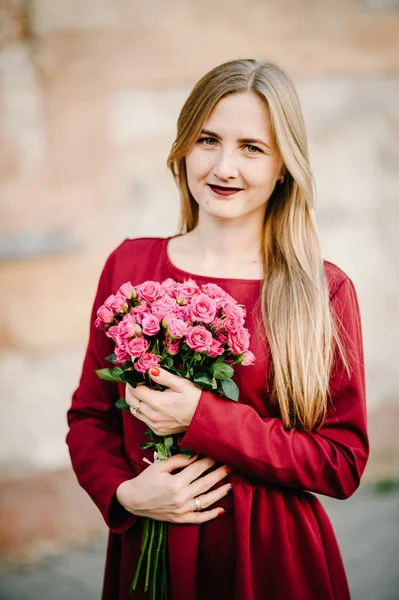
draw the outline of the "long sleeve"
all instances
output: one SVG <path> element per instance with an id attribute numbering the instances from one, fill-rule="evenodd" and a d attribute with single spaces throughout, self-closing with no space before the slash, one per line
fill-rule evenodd
<path id="1" fill-rule="evenodd" d="M 113 343 L 103 332 L 94 326 L 94 322 L 98 308 L 111 293 L 111 277 L 116 250 L 109 257 L 101 274 L 91 316 L 89 340 L 84 361 L 79 385 L 72 397 L 72 402 L 67 414 L 69 429 L 66 438 L 73 468 L 80 484 L 90 496 L 99 509 L 109 529 L 115 533 L 123 533 L 135 522 L 136 517 L 124 509 L 116 499 L 116 491 L 119 484 L 135 476 L 125 457 L 123 447 L 122 421 L 120 411 L 113 405 L 118 398 L 117 384 L 100 380 L 94 371 L 107 365 L 105 358 L 113 352 Z"/>
<path id="2" fill-rule="evenodd" d="M 249 405 L 229 401 L 212 392 L 203 391 L 192 421 L 180 443 L 183 447 L 229 465 L 242 473 L 270 483 L 318 493 L 342 499 L 350 496 L 357 489 L 368 458 L 369 450 L 365 394 L 363 347 L 358 301 L 355 289 L 350 279 L 346 278 L 340 284 L 331 301 L 333 310 L 346 334 L 343 339 L 344 347 L 350 360 L 351 372 L 348 376 L 340 359 L 335 360 L 330 382 L 330 394 L 328 412 L 323 425 L 316 433 L 297 429 L 285 430 L 280 418 L 261 418 L 256 410 Z"/>

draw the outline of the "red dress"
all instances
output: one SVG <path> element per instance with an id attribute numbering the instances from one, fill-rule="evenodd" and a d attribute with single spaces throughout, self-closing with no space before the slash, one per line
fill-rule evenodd
<path id="1" fill-rule="evenodd" d="M 102 600 L 130 600 L 129 589 L 140 548 L 143 519 L 130 514 L 116 501 L 115 492 L 120 483 L 135 476 L 148 466 L 142 459 L 153 457 L 150 450 L 142 451 L 139 446 L 146 442 L 146 425 L 127 412 L 114 408 L 114 402 L 124 395 L 124 387 L 98 379 L 94 370 L 106 366 L 105 357 L 112 353 L 112 341 L 93 325 L 98 306 L 123 283 L 130 280 L 134 286 L 146 280 L 162 281 L 169 277 L 182 281 L 191 277 L 199 283 L 216 282 L 247 308 L 246 324 L 251 334 L 251 349 L 257 358 L 254 366 L 237 366 L 234 378 L 240 389 L 240 403 L 235 403 L 204 390 L 190 425 L 181 442 L 184 447 L 232 467 L 233 471 L 221 484 L 231 481 L 234 491 L 215 505 L 225 507 L 225 514 L 200 526 L 169 524 L 169 551 L 173 600 L 347 600 L 350 596 L 342 559 L 329 518 L 314 492 L 341 499 L 349 497 L 357 488 L 368 458 L 368 446 L 362 338 L 357 297 L 352 281 L 335 265 L 325 262 L 332 304 L 348 334 L 346 344 L 351 359 L 352 371 L 350 378 L 337 360 L 331 378 L 331 391 L 328 417 L 318 433 L 284 429 L 276 407 L 271 406 L 266 379 L 270 367 L 267 343 L 261 336 L 261 322 L 256 303 L 260 294 L 261 281 L 196 276 L 179 269 L 170 262 L 167 252 L 168 238 L 144 238 L 124 241 L 108 258 L 100 278 L 90 324 L 90 336 L 80 381 L 67 416 L 70 429 L 67 438 L 72 464 L 79 482 L 99 508 L 109 529 L 109 534 Z M 147 596 L 139 592 L 133 597 L 142 600 Z"/>

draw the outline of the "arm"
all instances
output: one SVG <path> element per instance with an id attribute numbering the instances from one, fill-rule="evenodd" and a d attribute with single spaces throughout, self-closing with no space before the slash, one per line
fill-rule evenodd
<path id="1" fill-rule="evenodd" d="M 115 250 L 108 259 L 101 275 L 91 315 L 89 339 L 79 385 L 74 394 L 67 415 L 69 430 L 66 439 L 69 449 L 72 465 L 80 485 L 85 489 L 100 510 L 107 525 L 114 533 L 121 533 L 129 528 L 137 518 L 120 506 L 116 496 L 116 490 L 122 482 L 133 478 L 134 474 L 124 456 L 122 422 L 120 411 L 113 405 L 118 398 L 117 384 L 100 380 L 94 371 L 105 366 L 105 357 L 113 353 L 113 342 L 100 330 L 94 327 L 94 322 L 97 310 L 110 293 L 111 276 L 115 254 Z"/>
<path id="2" fill-rule="evenodd" d="M 315 433 L 293 429 L 286 431 L 280 418 L 261 418 L 253 408 L 245 404 L 229 402 L 212 392 L 204 391 L 190 425 L 181 441 L 181 446 L 230 465 L 235 469 L 273 484 L 311 491 L 342 499 L 350 496 L 357 488 L 368 458 L 369 448 L 367 433 L 367 426 L 362 337 L 357 296 L 351 279 L 345 279 L 338 288 L 332 299 L 333 308 L 346 332 L 343 342 L 350 361 L 351 373 L 349 378 L 340 359 L 336 362 L 330 382 L 331 397 L 326 418 L 322 427 Z"/>

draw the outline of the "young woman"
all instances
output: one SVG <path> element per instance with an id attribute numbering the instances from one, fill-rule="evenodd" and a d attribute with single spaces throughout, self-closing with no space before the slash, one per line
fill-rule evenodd
<path id="1" fill-rule="evenodd" d="M 172 600 L 347 600 L 350 596 L 341 556 L 329 519 L 313 492 L 343 499 L 356 491 L 368 457 L 368 446 L 362 338 L 357 297 L 352 281 L 336 266 L 322 259 L 314 215 L 312 182 L 303 117 L 295 89 L 285 72 L 273 63 L 235 59 L 212 70 L 197 83 L 183 107 L 178 122 L 178 133 L 167 162 L 179 186 L 181 201 L 181 234 L 167 238 L 143 238 L 124 241 L 109 257 L 102 272 L 92 312 L 90 337 L 80 382 L 68 413 L 69 431 L 66 439 L 78 481 L 98 506 L 110 530 L 102 600 L 129 600 L 129 588 L 140 551 L 143 516 L 168 522 Z M 254 366 L 236 367 L 235 380 L 241 392 L 238 404 L 230 401 L 159 368 L 152 371 L 152 379 L 168 388 L 162 393 L 145 387 L 123 389 L 98 379 L 94 370 L 104 366 L 104 357 L 113 352 L 112 341 L 94 326 L 96 310 L 126 280 L 136 285 L 147 280 L 162 281 L 169 277 L 181 281 L 191 278 L 198 283 L 216 282 L 246 308 L 252 350 L 256 358 Z M 151 454 L 140 449 L 147 425 L 160 435 L 182 433 L 181 445 L 198 454 L 189 460 L 180 455 L 148 465 L 142 458 Z M 123 393 L 132 410 L 122 414 L 113 404 Z M 142 600 L 147 596 L 140 590 L 135 597 Z"/>

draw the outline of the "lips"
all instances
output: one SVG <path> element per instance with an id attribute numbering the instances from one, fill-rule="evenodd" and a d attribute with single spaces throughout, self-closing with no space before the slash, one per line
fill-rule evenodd
<path id="1" fill-rule="evenodd" d="M 212 191 L 218 195 L 225 196 L 227 196 L 238 193 L 240 191 L 242 191 L 241 188 L 227 187 L 220 186 L 208 184 L 208 185 Z"/>

